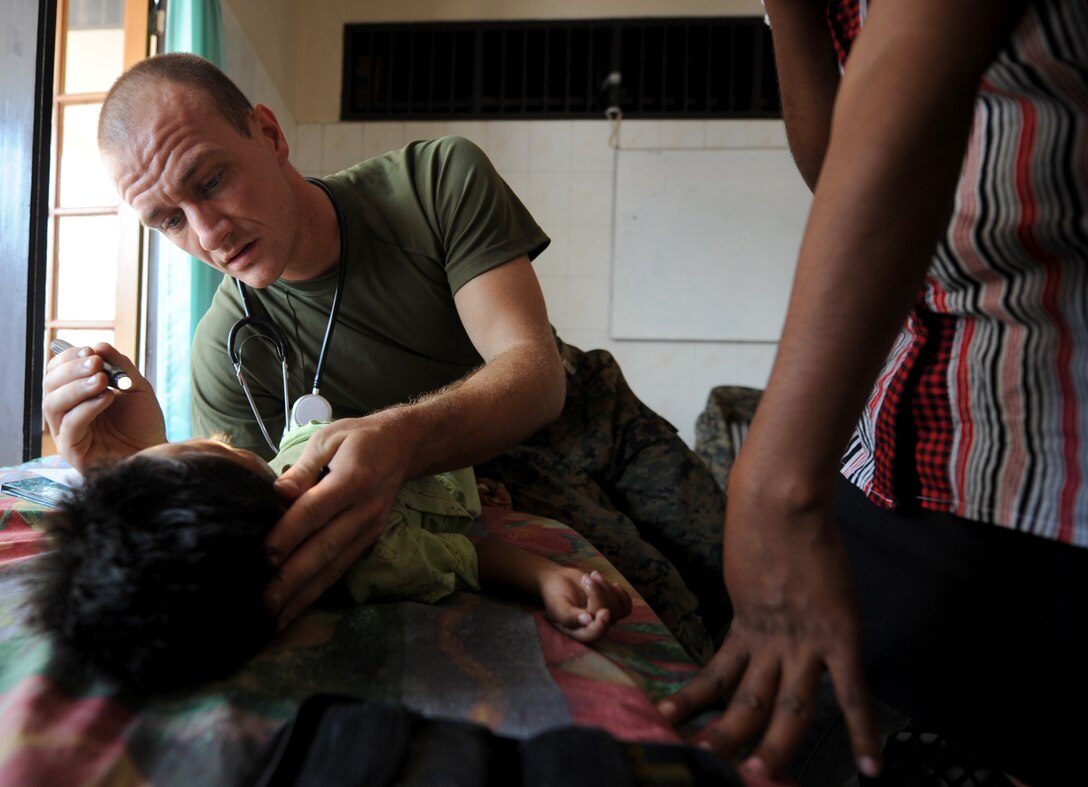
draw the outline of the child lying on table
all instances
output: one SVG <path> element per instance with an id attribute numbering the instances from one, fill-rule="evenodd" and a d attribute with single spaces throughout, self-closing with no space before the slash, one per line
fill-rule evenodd
<path id="1" fill-rule="evenodd" d="M 92 471 L 51 517 L 48 527 L 52 548 L 38 563 L 32 597 L 33 621 L 52 638 L 59 655 L 73 655 L 142 694 L 223 676 L 238 667 L 274 635 L 275 621 L 262 602 L 262 593 L 274 571 L 264 548 L 264 538 L 288 506 L 273 490 L 273 480 L 301 455 L 305 441 L 323 425 L 314 423 L 286 434 L 272 463 L 219 440 L 194 440 L 153 446 L 115 464 Z M 592 642 L 632 609 L 627 591 L 596 573 L 565 567 L 493 537 L 464 535 L 481 510 L 473 471 L 469 468 L 411 480 L 403 485 L 392 510 L 387 531 L 345 573 L 339 585 L 358 604 L 374 599 L 409 599 L 433 603 L 458 589 L 479 590 L 481 584 L 502 586 L 540 597 L 549 619 L 562 631 L 578 641 Z"/>

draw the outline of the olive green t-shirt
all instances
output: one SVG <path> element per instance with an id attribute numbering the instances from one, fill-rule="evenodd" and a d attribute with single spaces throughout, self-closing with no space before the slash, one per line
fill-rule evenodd
<path id="1" fill-rule="evenodd" d="M 453 295 L 472 278 L 525 254 L 534 259 L 550 241 L 476 144 L 457 136 L 414 143 L 323 179 L 344 214 L 346 280 L 337 322 L 329 345 L 320 388 L 333 407 L 333 418 L 356 417 L 430 392 L 459 379 L 482 363 L 456 312 Z M 199 436 L 227 432 L 235 445 L 271 456 L 235 375 L 225 342 L 229 329 L 244 314 L 234 281 L 226 276 L 198 327 L 192 346 L 193 433 Z M 289 401 L 310 392 L 337 279 L 337 271 L 307 282 L 277 282 L 263 290 L 249 290 L 255 314 L 270 317 L 288 340 Z M 275 347 L 246 328 L 238 336 L 243 371 L 274 441 L 282 434 L 284 419 L 281 369 Z"/>

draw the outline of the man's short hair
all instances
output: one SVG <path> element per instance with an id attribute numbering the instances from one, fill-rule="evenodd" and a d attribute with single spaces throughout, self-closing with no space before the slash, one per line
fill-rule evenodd
<path id="1" fill-rule="evenodd" d="M 52 640 L 59 664 L 81 663 L 142 695 L 224 676 L 238 667 L 274 635 L 274 618 L 262 602 L 263 591 L 274 573 L 263 541 L 287 506 L 273 489 L 273 481 L 225 457 L 197 454 L 178 457 L 134 457 L 89 473 L 82 486 L 72 492 L 47 521 L 50 549 L 33 563 L 29 621 Z"/>
<path id="2" fill-rule="evenodd" d="M 246 137 L 251 136 L 249 122 L 253 105 L 232 80 L 210 61 L 190 53 L 168 53 L 150 57 L 131 66 L 114 82 L 104 101 L 98 122 L 98 145 L 101 150 L 110 151 L 117 150 L 129 143 L 131 117 L 148 89 L 153 89 L 156 84 L 171 83 L 195 89 L 205 95 L 226 120 Z"/>

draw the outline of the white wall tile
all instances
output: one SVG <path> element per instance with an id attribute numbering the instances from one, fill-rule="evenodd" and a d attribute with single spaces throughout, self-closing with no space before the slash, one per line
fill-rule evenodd
<path id="1" fill-rule="evenodd" d="M 675 384 L 655 383 L 635 392 L 641 399 L 668 421 L 678 430 L 682 438 L 686 437 L 685 432 L 694 432 L 688 423 L 691 409 L 689 398 L 690 394 L 678 379 Z"/>
<path id="2" fill-rule="evenodd" d="M 600 331 L 575 329 L 556 325 L 559 336 L 567 343 L 586 351 L 596 349 L 604 349 L 614 353 L 607 335 Z M 619 361 L 626 377 L 627 365 Z"/>
<path id="3" fill-rule="evenodd" d="M 327 174 L 323 169 L 322 159 L 323 145 L 323 128 L 321 124 L 301 124 L 296 127 L 294 139 L 289 141 L 290 159 L 303 176 L 320 176 Z"/>
<path id="4" fill-rule="evenodd" d="M 610 224 L 601 223 L 599 224 L 574 224 L 570 225 L 569 266 L 569 275 L 577 277 L 585 277 L 608 278 L 611 274 L 611 258 L 612 228 Z"/>
<path id="5" fill-rule="evenodd" d="M 380 155 L 392 150 L 402 148 L 406 143 L 403 122 L 370 122 L 365 124 L 365 130 L 363 142 L 363 158 L 369 158 Z"/>
<path id="6" fill-rule="evenodd" d="M 570 208 L 570 219 L 572 224 L 611 224 L 613 217 L 613 200 L 614 182 L 612 176 L 604 173 L 574 173 L 571 177 Z"/>
<path id="7" fill-rule="evenodd" d="M 684 148 L 693 149 L 705 147 L 705 128 L 703 120 L 669 120 L 660 122 L 659 135 L 660 148 Z"/>
<path id="8" fill-rule="evenodd" d="M 693 364 L 689 371 L 689 383 L 702 390 L 704 399 L 712 387 L 723 385 L 737 385 L 763 389 L 766 385 L 777 347 L 776 343 L 742 343 L 707 342 L 694 344 L 693 350 Z"/>
<path id="9" fill-rule="evenodd" d="M 647 343 L 626 341 L 609 341 L 610 351 L 620 364 L 624 374 L 630 384 L 632 378 L 641 380 L 644 384 L 648 382 L 652 369 L 652 363 L 645 350 Z"/>
<path id="10" fill-rule="evenodd" d="M 462 136 L 472 141 L 487 152 L 487 136 L 489 123 L 482 121 L 451 121 L 446 124 L 446 133 L 450 135 Z"/>
<path id="11" fill-rule="evenodd" d="M 555 277 L 540 275 L 539 266 L 543 256 L 534 261 L 534 267 L 538 269 L 538 278 L 552 325 L 557 327 L 565 324 L 566 320 L 567 282 L 566 277 Z"/>
<path id="12" fill-rule="evenodd" d="M 486 151 L 498 170 L 504 173 L 509 172 L 528 171 L 529 143 L 529 123 L 520 121 L 497 121 L 488 124 Z"/>
<path id="13" fill-rule="evenodd" d="M 261 103 L 270 108 L 276 117 L 289 144 L 293 143 L 296 134 L 295 121 L 288 104 L 263 66 L 259 55 L 228 4 L 223 4 L 222 14 L 224 70 L 252 103 Z"/>
<path id="14" fill-rule="evenodd" d="M 448 135 L 447 123 L 442 121 L 428 122 L 415 122 L 404 122 L 404 140 L 405 144 L 413 141 L 422 140 L 434 139 Z"/>
<path id="15" fill-rule="evenodd" d="M 522 197 L 539 224 L 549 233 L 555 231 L 548 228 L 566 224 L 570 221 L 572 200 L 572 178 L 568 171 L 529 171 L 528 176 L 528 190 Z"/>
<path id="16" fill-rule="evenodd" d="M 534 269 L 538 276 L 546 276 L 566 281 L 570 274 L 570 245 L 567 235 L 567 228 L 565 224 L 556 231 L 550 231 L 548 227 L 543 227 L 552 241 L 546 250 L 533 261 Z"/>
<path id="17" fill-rule="evenodd" d="M 743 385 L 759 388 L 766 387 L 774 361 L 778 346 L 776 341 L 772 343 L 742 343 L 733 345 L 735 356 L 735 362 L 731 369 L 735 379 L 731 384 Z"/>
<path id="18" fill-rule="evenodd" d="M 499 173 L 521 201 L 528 206 L 527 202 L 529 187 L 529 172 L 524 170 L 516 171 L 506 171 L 499 169 Z M 545 227 L 545 232 L 551 236 L 552 230 Z M 534 217 L 540 224 L 540 217 L 534 213 Z"/>
<path id="19" fill-rule="evenodd" d="M 788 147 L 784 123 L 779 120 L 754 120 L 748 121 L 750 128 L 750 146 L 765 148 L 783 148 Z"/>
<path id="20" fill-rule="evenodd" d="M 654 384 L 681 384 L 686 377 L 692 365 L 692 356 L 693 348 L 691 343 L 683 342 L 652 342 L 644 350 L 648 358 L 651 376 Z"/>
<path id="21" fill-rule="evenodd" d="M 603 334 L 608 330 L 610 294 L 610 280 L 606 278 L 567 277 L 567 310 L 564 326 L 570 330 L 579 331 L 594 331 Z"/>
<path id="22" fill-rule="evenodd" d="M 571 154 L 570 161 L 572 170 L 579 172 L 602 172 L 609 173 L 614 172 L 615 150 L 610 143 L 611 126 L 606 120 L 598 121 L 577 121 L 571 123 Z"/>
<path id="23" fill-rule="evenodd" d="M 705 144 L 707 148 L 746 148 L 751 146 L 752 127 L 750 122 L 741 120 L 710 120 L 705 122 Z"/>
<path id="24" fill-rule="evenodd" d="M 326 124 L 323 128 L 322 157 L 322 168 L 325 173 L 333 173 L 352 166 L 364 158 L 364 127 L 359 123 Z"/>
<path id="25" fill-rule="evenodd" d="M 554 120 L 529 123 L 529 132 L 528 167 L 531 172 L 542 171 L 557 171 L 566 172 L 570 170 L 571 160 L 571 125 L 569 121 Z"/>
<path id="26" fill-rule="evenodd" d="M 661 121 L 647 120 L 625 120 L 621 123 L 619 136 L 621 149 L 655 149 L 661 147 L 660 137 Z"/>

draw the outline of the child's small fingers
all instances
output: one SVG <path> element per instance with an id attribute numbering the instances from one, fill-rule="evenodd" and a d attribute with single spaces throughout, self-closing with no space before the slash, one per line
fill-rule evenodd
<path id="1" fill-rule="evenodd" d="M 548 618 L 557 626 L 564 629 L 578 629 L 593 621 L 593 613 L 582 606 L 566 603 L 559 605 L 549 605 L 547 611 Z"/>
<path id="2" fill-rule="evenodd" d="M 607 610 L 603 610 L 596 617 L 592 618 L 590 624 L 574 627 L 556 626 L 565 634 L 575 640 L 584 644 L 591 643 L 600 638 L 607 629 L 608 625 Z M 605 615 L 604 620 L 600 616 Z"/>
<path id="3" fill-rule="evenodd" d="M 606 594 L 605 587 L 599 582 L 586 575 L 583 582 L 587 597 L 586 606 L 589 612 L 596 614 L 598 610 L 608 607 L 608 598 Z"/>
<path id="4" fill-rule="evenodd" d="M 606 632 L 610 625 L 610 614 L 609 609 L 605 608 L 598 611 L 590 623 L 582 627 L 580 641 L 588 643 L 597 640 Z"/>
<path id="5" fill-rule="evenodd" d="M 629 595 L 618 583 L 609 583 L 598 573 L 591 581 L 588 592 L 589 600 L 588 608 L 595 613 L 599 609 L 608 609 L 614 613 L 615 620 L 624 617 L 631 612 L 631 603 Z"/>
<path id="6" fill-rule="evenodd" d="M 615 607 L 617 611 L 617 619 L 624 617 L 631 613 L 632 609 L 632 601 L 628 592 L 617 581 L 610 584 L 615 593 L 615 597 L 617 601 Z"/>
<path id="7" fill-rule="evenodd" d="M 592 637 L 586 634 L 587 630 L 585 627 L 568 627 L 556 624 L 556 628 L 565 635 L 576 641 L 586 644 L 592 641 Z"/>

